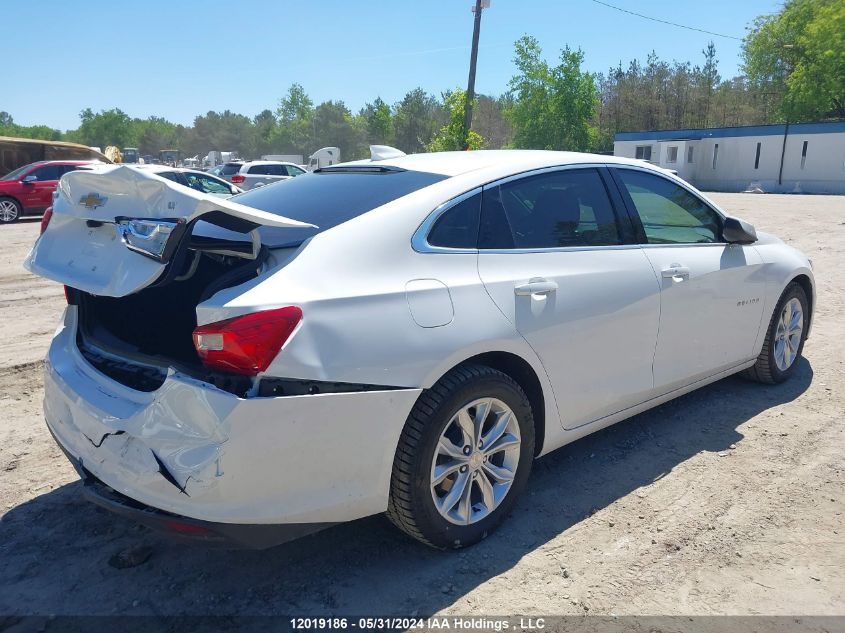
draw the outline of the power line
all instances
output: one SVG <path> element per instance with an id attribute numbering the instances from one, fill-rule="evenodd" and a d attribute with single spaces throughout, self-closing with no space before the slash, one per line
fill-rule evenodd
<path id="1" fill-rule="evenodd" d="M 740 41 L 744 38 L 714 32 L 698 28 L 676 23 L 661 19 L 645 15 L 629 10 L 598 0 L 591 0 L 592 2 L 609 8 L 645 19 L 668 25 L 699 32 L 719 37 Z"/>

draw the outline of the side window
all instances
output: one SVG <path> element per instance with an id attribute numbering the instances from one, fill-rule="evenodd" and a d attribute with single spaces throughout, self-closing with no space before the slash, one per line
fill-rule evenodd
<path id="1" fill-rule="evenodd" d="M 720 242 L 721 220 L 719 215 L 704 202 L 682 187 L 665 178 L 636 170 L 617 169 L 617 172 L 634 205 L 642 223 L 648 244 L 679 244 Z"/>
<path id="2" fill-rule="evenodd" d="M 478 193 L 454 205 L 445 211 L 435 222 L 428 235 L 427 241 L 432 246 L 452 248 L 468 248 L 475 249 L 477 244 L 481 201 L 482 195 Z"/>
<path id="3" fill-rule="evenodd" d="M 269 173 L 267 169 L 268 165 L 254 165 L 249 168 L 247 173 L 251 175 L 268 175 Z"/>
<path id="4" fill-rule="evenodd" d="M 479 233 L 479 248 L 544 248 L 613 245 L 622 243 L 619 227 L 604 184 L 596 169 L 569 169 L 517 179 L 498 186 L 486 187 L 483 192 L 481 225 Z"/>
<path id="5" fill-rule="evenodd" d="M 288 165 L 284 167 L 286 168 L 288 175 L 294 177 L 305 173 L 304 170 L 292 165 Z"/>
<path id="6" fill-rule="evenodd" d="M 30 173 L 32 175 L 36 177 L 37 181 L 41 182 L 46 181 L 52 181 L 59 180 L 63 172 L 61 172 L 61 167 L 57 165 L 46 165 Z"/>
<path id="7" fill-rule="evenodd" d="M 189 186 L 194 189 L 205 193 L 222 194 L 231 195 L 231 188 L 226 184 L 214 179 L 198 174 L 187 172 L 184 175 Z"/>
<path id="8" fill-rule="evenodd" d="M 286 166 L 282 165 L 271 164 L 266 166 L 268 175 L 279 176 L 287 176 L 288 174 Z"/>
<path id="9" fill-rule="evenodd" d="M 161 177 L 172 181 L 181 184 L 175 172 L 159 172 L 157 175 Z"/>

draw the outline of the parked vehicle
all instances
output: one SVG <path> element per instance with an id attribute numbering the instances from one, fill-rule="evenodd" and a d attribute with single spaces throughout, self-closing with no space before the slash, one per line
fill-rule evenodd
<path id="1" fill-rule="evenodd" d="M 243 162 L 227 163 L 218 175 L 246 190 L 295 177 L 307 173 L 300 166 L 290 163 L 271 161 L 249 161 Z"/>
<path id="2" fill-rule="evenodd" d="M 137 167 L 148 173 L 152 173 L 200 192 L 226 198 L 239 193 L 244 193 L 242 189 L 215 175 L 197 170 L 185 168 L 175 168 L 163 165 L 143 165 Z"/>
<path id="3" fill-rule="evenodd" d="M 338 165 L 225 200 L 214 200 L 121 165 L 65 175 L 52 221 L 26 260 L 27 269 L 68 286 L 68 305 L 47 355 L 44 408 L 48 427 L 85 481 L 87 497 L 104 507 L 174 533 L 261 547 L 341 522 L 383 512 L 407 534 L 437 548 L 458 548 L 482 540 L 509 514 L 526 483 L 534 459 L 576 439 L 738 371 L 764 384 L 787 381 L 798 366 L 817 302 L 811 262 L 802 253 L 725 212 L 687 182 L 637 161 L 607 156 L 539 151 L 483 151 L 422 154 Z"/>
<path id="4" fill-rule="evenodd" d="M 336 147 L 326 147 L 318 150 L 309 157 L 308 171 L 314 171 L 314 170 L 340 163 L 340 149 Z"/>
<path id="5" fill-rule="evenodd" d="M 127 147 L 123 149 L 122 154 L 122 162 L 125 163 L 134 164 L 143 163 L 143 160 L 140 155 L 138 148 Z"/>
<path id="6" fill-rule="evenodd" d="M 89 161 L 39 161 L 19 168 L 0 178 L 0 223 L 11 223 L 27 215 L 41 215 L 52 203 L 52 199 L 60 178 L 66 173 L 79 169 L 86 169 L 93 165 L 101 163 Z"/>
<path id="7" fill-rule="evenodd" d="M 159 151 L 159 161 L 161 164 L 168 165 L 173 167 L 178 166 L 181 161 L 182 155 L 181 151 L 174 149 L 164 149 Z"/>

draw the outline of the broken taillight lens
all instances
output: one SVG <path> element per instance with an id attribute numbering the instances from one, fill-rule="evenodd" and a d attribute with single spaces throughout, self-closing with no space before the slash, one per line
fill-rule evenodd
<path id="1" fill-rule="evenodd" d="M 255 375 L 266 370 L 301 320 L 302 312 L 299 307 L 289 306 L 287 307 L 253 313 L 197 327 L 193 333 L 194 345 L 201 360 L 206 367 L 219 371 L 247 375 Z"/>

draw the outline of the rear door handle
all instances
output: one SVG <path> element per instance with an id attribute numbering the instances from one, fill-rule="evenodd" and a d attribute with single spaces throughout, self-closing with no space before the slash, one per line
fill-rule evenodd
<path id="1" fill-rule="evenodd" d="M 690 268 L 676 264 L 672 264 L 671 266 L 662 270 L 662 277 L 675 280 L 677 281 L 688 280 L 690 276 Z"/>
<path id="2" fill-rule="evenodd" d="M 515 294 L 518 296 L 545 295 L 553 293 L 558 289 L 558 285 L 556 282 L 547 280 L 542 278 L 532 278 L 529 282 L 515 287 Z"/>

